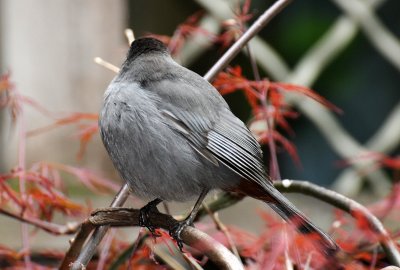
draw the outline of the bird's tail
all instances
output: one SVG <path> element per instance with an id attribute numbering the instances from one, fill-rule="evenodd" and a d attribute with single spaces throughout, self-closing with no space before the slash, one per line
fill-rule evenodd
<path id="1" fill-rule="evenodd" d="M 297 231 L 302 234 L 310 236 L 316 244 L 320 246 L 321 250 L 328 258 L 333 258 L 340 249 L 333 239 L 316 226 L 301 212 L 288 200 L 281 194 L 277 191 L 274 195 L 275 202 L 267 202 L 270 207 L 276 212 L 285 220 L 294 226 Z"/>
<path id="2" fill-rule="evenodd" d="M 272 203 L 268 203 L 271 208 L 276 212 L 285 220 L 295 226 L 296 229 L 299 233 L 311 236 L 312 239 L 321 246 L 323 253 L 329 257 L 331 257 L 335 255 L 339 249 L 336 243 L 329 236 L 316 226 L 301 213 L 296 208 L 291 207 L 293 205 L 277 203 L 279 204 Z"/>
<path id="3" fill-rule="evenodd" d="M 318 247 L 318 249 L 326 255 L 327 259 L 335 258 L 341 250 L 333 239 L 316 226 L 299 210 L 277 190 L 273 187 L 272 183 L 266 181 L 261 183 L 257 183 L 252 182 L 252 186 L 248 184 L 247 180 L 244 180 L 232 191 L 247 195 L 265 202 L 284 219 L 295 227 L 295 228 L 299 233 L 311 236 L 314 242 Z"/>

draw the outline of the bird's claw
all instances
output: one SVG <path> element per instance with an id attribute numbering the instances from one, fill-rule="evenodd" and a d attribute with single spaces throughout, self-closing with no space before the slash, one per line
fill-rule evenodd
<path id="1" fill-rule="evenodd" d="M 139 226 L 144 227 L 146 227 L 151 233 L 154 237 L 159 237 L 162 235 L 158 233 L 156 231 L 157 228 L 151 223 L 150 218 L 150 213 L 153 212 L 159 212 L 156 206 L 155 206 L 151 204 L 147 204 L 139 210 Z"/>
<path id="2" fill-rule="evenodd" d="M 182 221 L 179 221 L 170 228 L 169 233 L 172 238 L 177 242 L 178 248 L 179 248 L 182 253 L 183 251 L 183 242 L 181 236 L 182 231 L 188 226 L 193 226 L 193 224 L 192 220 L 188 219 L 186 219 Z"/>

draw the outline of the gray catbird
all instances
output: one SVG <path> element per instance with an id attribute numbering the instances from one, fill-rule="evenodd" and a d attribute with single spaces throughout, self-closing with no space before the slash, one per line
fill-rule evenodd
<path id="1" fill-rule="evenodd" d="M 215 88 L 202 77 L 178 64 L 172 59 L 163 43 L 153 38 L 141 38 L 132 43 L 126 59 L 119 73 L 107 88 L 99 122 L 102 140 L 115 166 L 134 194 L 152 201 L 141 209 L 140 224 L 154 230 L 148 220 L 148 212 L 156 209 L 156 205 L 162 201 L 185 201 L 199 197 L 190 215 L 169 232 L 181 244 L 180 233 L 185 226 L 191 225 L 202 201 L 210 190 L 216 189 L 243 194 L 266 202 L 283 218 L 293 224 L 301 234 L 311 234 L 325 254 L 331 255 L 338 251 L 338 247 L 332 239 L 309 221 L 299 210 L 274 188 L 267 174 L 262 161 L 262 152 L 259 145 L 243 122 L 233 115 L 227 104 Z"/>

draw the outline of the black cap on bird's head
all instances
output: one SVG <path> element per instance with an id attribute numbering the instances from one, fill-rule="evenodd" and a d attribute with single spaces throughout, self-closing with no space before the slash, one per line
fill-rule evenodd
<path id="1" fill-rule="evenodd" d="M 154 38 L 148 37 L 144 37 L 146 38 L 140 38 L 133 41 L 128 52 L 127 59 L 127 61 L 131 62 L 132 61 L 139 56 L 142 55 L 150 53 L 158 53 L 156 52 L 164 53 L 168 53 L 168 50 L 166 46 L 159 40 Z"/>

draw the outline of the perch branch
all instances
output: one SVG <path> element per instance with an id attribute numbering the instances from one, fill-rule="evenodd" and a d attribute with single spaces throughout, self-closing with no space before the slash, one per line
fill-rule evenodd
<path id="1" fill-rule="evenodd" d="M 201 251 L 217 265 L 219 269 L 243 269 L 242 265 L 234 255 L 224 246 L 206 234 L 192 227 L 186 227 L 182 232 L 181 236 L 183 241 L 188 245 Z M 114 227 L 129 226 L 139 226 L 139 215 L 140 211 L 138 209 L 126 208 L 105 208 L 94 211 L 89 219 L 90 223 L 96 226 L 110 226 Z M 156 227 L 159 227 L 168 230 L 175 225 L 177 221 L 169 215 L 158 212 L 151 212 L 148 220 Z"/>

